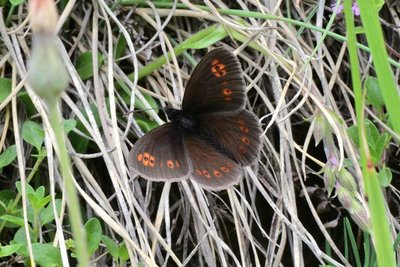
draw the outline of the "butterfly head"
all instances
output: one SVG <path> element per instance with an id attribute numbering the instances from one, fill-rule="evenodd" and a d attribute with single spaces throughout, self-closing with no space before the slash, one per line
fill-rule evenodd
<path id="1" fill-rule="evenodd" d="M 191 132 L 195 130 L 196 129 L 196 125 L 195 120 L 192 115 L 186 113 L 182 110 L 180 110 L 172 108 L 166 108 L 166 113 L 170 121 L 176 124 L 186 130 L 187 130 Z"/>

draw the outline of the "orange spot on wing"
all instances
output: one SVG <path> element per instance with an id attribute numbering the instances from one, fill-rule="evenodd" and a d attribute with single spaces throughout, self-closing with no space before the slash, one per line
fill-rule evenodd
<path id="1" fill-rule="evenodd" d="M 203 169 L 202 173 L 205 177 L 210 178 L 211 178 L 211 176 L 208 171 L 204 170 Z"/>
<path id="2" fill-rule="evenodd" d="M 224 172 L 229 172 L 230 170 L 230 169 L 224 166 L 221 166 L 220 169 Z"/>
<path id="3" fill-rule="evenodd" d="M 241 154 L 245 154 L 246 150 L 243 146 L 241 146 L 239 147 L 239 151 Z"/>
<path id="4" fill-rule="evenodd" d="M 137 155 L 137 159 L 139 162 L 142 161 L 143 157 L 143 155 L 141 153 Z"/>
<path id="5" fill-rule="evenodd" d="M 246 143 L 244 144 L 248 145 L 250 144 L 250 140 L 245 136 L 244 135 L 241 139 L 243 143 Z"/>
<path id="6" fill-rule="evenodd" d="M 213 172 L 214 176 L 218 177 L 222 177 L 222 175 L 218 170 L 214 170 Z"/>
<path id="7" fill-rule="evenodd" d="M 225 76 L 227 72 L 226 69 L 226 65 L 222 63 L 221 64 L 219 60 L 214 60 L 210 63 L 212 64 L 211 71 L 214 75 L 215 76 L 219 78 Z"/>
<path id="8" fill-rule="evenodd" d="M 246 127 L 242 125 L 240 127 L 241 131 L 246 132 L 244 133 L 248 133 L 249 129 Z"/>
<path id="9" fill-rule="evenodd" d="M 221 70 L 220 72 L 216 73 L 216 75 L 215 76 L 219 78 L 220 77 L 221 77 L 225 76 L 227 72 L 225 71 L 227 70 Z"/>
<path id="10" fill-rule="evenodd" d="M 155 157 L 151 155 L 150 154 L 149 165 L 152 167 L 156 166 L 155 165 Z"/>
<path id="11" fill-rule="evenodd" d="M 175 168 L 174 167 L 174 164 L 172 160 L 168 160 L 167 163 L 167 167 L 171 169 Z"/>
<path id="12" fill-rule="evenodd" d="M 178 168 L 180 168 L 180 165 L 178 161 L 175 161 L 175 166 Z"/>
<path id="13" fill-rule="evenodd" d="M 232 94 L 232 90 L 230 89 L 227 88 L 223 89 L 223 94 L 226 96 L 228 96 Z"/>
<path id="14" fill-rule="evenodd" d="M 148 166 L 149 164 L 150 154 L 146 152 L 143 154 L 143 162 L 142 160 L 143 165 Z"/>

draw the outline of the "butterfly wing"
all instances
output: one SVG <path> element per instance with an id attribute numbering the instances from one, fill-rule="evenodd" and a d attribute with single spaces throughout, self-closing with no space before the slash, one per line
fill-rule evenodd
<path id="1" fill-rule="evenodd" d="M 143 177 L 153 181 L 177 181 L 188 177 L 191 168 L 188 159 L 183 142 L 185 133 L 179 130 L 180 128 L 172 123 L 167 123 L 154 129 L 147 133 L 136 142 L 129 156 L 129 161 L 134 170 L 135 170 Z"/>
<path id="2" fill-rule="evenodd" d="M 214 147 L 203 140 L 197 138 L 193 135 L 185 137 L 185 145 L 192 164 L 192 176 L 204 189 L 211 190 L 222 190 L 227 188 L 232 185 L 237 184 L 242 176 L 242 169 L 238 164 L 222 153 L 216 150 Z"/>
<path id="3" fill-rule="evenodd" d="M 197 122 L 201 132 L 200 135 L 205 136 L 212 142 L 214 146 L 234 160 L 242 165 L 248 165 L 254 161 L 258 157 L 261 147 L 260 135 L 263 133 L 258 120 L 254 114 L 243 109 L 239 114 L 233 116 L 217 114 L 209 114 L 200 116 Z"/>
<path id="4" fill-rule="evenodd" d="M 193 114 L 198 114 L 220 112 L 228 112 L 237 111 L 244 107 L 245 97 L 244 91 L 245 87 L 241 66 L 237 58 L 230 50 L 223 48 L 217 48 L 205 55 L 195 68 L 187 85 L 182 105 L 183 112 Z"/>

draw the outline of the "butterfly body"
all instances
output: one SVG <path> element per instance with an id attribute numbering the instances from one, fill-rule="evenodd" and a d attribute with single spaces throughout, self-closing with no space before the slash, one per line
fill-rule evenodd
<path id="1" fill-rule="evenodd" d="M 148 132 L 136 142 L 130 154 L 130 161 L 134 170 L 138 172 L 142 177 L 155 181 L 178 181 L 192 176 L 204 189 L 217 190 L 224 189 L 238 182 L 243 173 L 241 166 L 249 165 L 257 158 L 261 147 L 260 136 L 262 132 L 257 117 L 252 113 L 244 109 L 245 97 L 245 85 L 241 68 L 236 56 L 229 50 L 222 48 L 217 48 L 206 55 L 195 68 L 186 88 L 181 110 L 175 109 L 167 109 L 166 113 L 170 121 Z"/>
<path id="2" fill-rule="evenodd" d="M 196 129 L 197 125 L 195 119 L 192 115 L 186 113 L 182 110 L 167 108 L 166 111 L 168 117 L 170 121 L 178 127 L 180 127 L 185 131 L 192 132 L 196 131 Z"/>

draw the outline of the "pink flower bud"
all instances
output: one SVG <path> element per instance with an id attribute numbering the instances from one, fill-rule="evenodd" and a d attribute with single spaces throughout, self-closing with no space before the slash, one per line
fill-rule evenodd
<path id="1" fill-rule="evenodd" d="M 53 0 L 31 0 L 29 4 L 29 13 L 31 25 L 32 29 L 34 33 L 40 33 L 55 34 L 56 25 L 58 20 L 58 15 L 57 10 L 55 4 Z"/>

